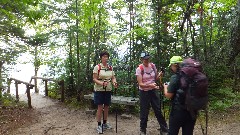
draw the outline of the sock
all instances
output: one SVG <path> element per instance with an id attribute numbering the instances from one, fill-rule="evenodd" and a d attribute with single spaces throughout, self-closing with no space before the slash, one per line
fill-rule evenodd
<path id="1" fill-rule="evenodd" d="M 106 124 L 107 120 L 103 120 L 103 124 Z"/>
<path id="2" fill-rule="evenodd" d="M 98 122 L 98 126 L 101 126 L 101 122 Z"/>

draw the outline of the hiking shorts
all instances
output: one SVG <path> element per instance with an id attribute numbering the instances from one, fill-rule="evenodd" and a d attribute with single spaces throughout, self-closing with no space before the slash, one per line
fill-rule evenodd
<path id="1" fill-rule="evenodd" d="M 102 104 L 109 106 L 111 103 L 111 91 L 95 91 L 94 94 L 94 104 L 99 105 L 104 105 Z"/>

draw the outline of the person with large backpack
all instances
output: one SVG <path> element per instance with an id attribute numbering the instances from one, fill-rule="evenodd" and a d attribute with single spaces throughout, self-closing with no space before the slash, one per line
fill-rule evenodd
<path id="1" fill-rule="evenodd" d="M 179 129 L 182 128 L 182 135 L 193 135 L 193 132 L 197 116 L 198 111 L 205 108 L 207 104 L 208 97 L 207 96 L 207 86 L 208 84 L 206 76 L 202 73 L 202 69 L 199 62 L 193 59 L 183 59 L 179 56 L 173 56 L 170 60 L 169 66 L 174 73 L 171 77 L 169 84 L 164 84 L 164 93 L 165 97 L 172 99 L 172 106 L 169 119 L 169 135 L 178 135 Z"/>
<path id="2" fill-rule="evenodd" d="M 163 135 L 167 135 L 168 130 L 166 121 L 161 112 L 159 92 L 158 94 L 159 85 L 158 87 L 155 82 L 160 77 L 162 73 L 158 73 L 156 67 L 153 63 L 150 62 L 150 56 L 147 52 L 143 52 L 142 54 L 141 52 L 141 58 L 142 62 L 136 70 L 136 74 L 139 87 L 140 103 L 140 135 L 146 135 L 146 132 L 148 117 L 150 106 L 151 105 L 154 111 L 156 117 L 160 126 L 160 134 Z"/>
<path id="3" fill-rule="evenodd" d="M 98 125 L 97 128 L 97 132 L 100 134 L 102 134 L 104 129 L 110 129 L 112 128 L 110 124 L 107 121 L 108 116 L 109 106 L 111 102 L 111 95 L 112 85 L 116 88 L 117 88 L 117 84 L 114 71 L 113 72 L 112 66 L 108 65 L 109 53 L 105 51 L 100 54 L 101 63 L 95 66 L 93 70 L 93 80 L 95 84 L 94 85 L 94 102 L 98 107 L 96 116 Z M 103 112 L 103 123 L 101 123 L 102 114 Z"/>

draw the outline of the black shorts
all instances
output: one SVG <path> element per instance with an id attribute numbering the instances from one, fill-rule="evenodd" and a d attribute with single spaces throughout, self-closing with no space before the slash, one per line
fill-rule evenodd
<path id="1" fill-rule="evenodd" d="M 111 91 L 95 91 L 94 94 L 94 104 L 99 105 L 104 105 L 102 104 L 109 106 L 111 103 Z"/>

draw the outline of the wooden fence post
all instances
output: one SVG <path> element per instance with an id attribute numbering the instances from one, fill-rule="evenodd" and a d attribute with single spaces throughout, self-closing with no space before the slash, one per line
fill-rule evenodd
<path id="1" fill-rule="evenodd" d="M 11 79 L 8 78 L 7 81 L 8 86 L 7 93 L 10 93 L 10 91 Z"/>
<path id="2" fill-rule="evenodd" d="M 45 84 L 45 96 L 48 96 L 48 89 L 47 85 L 48 81 L 46 80 L 44 80 Z"/>
<path id="3" fill-rule="evenodd" d="M 32 108 L 31 101 L 30 90 L 30 86 L 26 84 L 26 89 L 27 87 L 26 93 L 27 91 L 28 104 L 29 108 Z"/>
<path id="4" fill-rule="evenodd" d="M 19 82 L 15 80 L 16 93 L 16 100 L 18 103 L 19 99 L 18 90 L 18 86 Z"/>
<path id="5" fill-rule="evenodd" d="M 57 83 L 60 85 L 61 89 L 61 102 L 64 102 L 65 99 L 64 94 L 65 94 L 64 91 L 64 80 L 62 80 Z"/>

